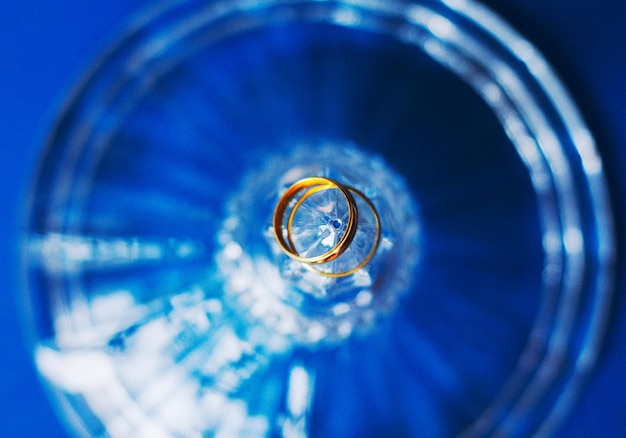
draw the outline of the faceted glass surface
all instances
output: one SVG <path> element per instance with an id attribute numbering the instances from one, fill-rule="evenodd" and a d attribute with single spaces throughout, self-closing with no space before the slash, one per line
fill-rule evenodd
<path id="1" fill-rule="evenodd" d="M 602 165 L 592 138 L 569 97 L 537 50 L 485 7 L 467 0 L 399 2 L 368 0 L 340 1 L 232 1 L 174 3 L 140 18 L 106 51 L 69 97 L 51 133 L 33 188 L 24 244 L 29 296 L 38 339 L 35 362 L 73 427 L 85 436 L 480 436 L 494 434 L 521 436 L 552 431 L 569 411 L 583 379 L 594 365 L 607 317 L 612 287 L 612 215 L 607 199 Z M 381 243 L 370 263 L 349 277 L 331 278 L 314 273 L 279 250 L 272 229 L 272 214 L 281 193 L 296 180 L 309 176 L 327 176 L 362 191 L 380 213 Z M 294 218 L 294 243 L 299 250 L 317 253 L 332 245 L 347 220 L 343 206 L 332 189 L 311 197 Z M 335 270 L 361 259 L 372 240 L 372 215 L 358 195 L 360 232 L 346 253 L 324 269 Z"/>

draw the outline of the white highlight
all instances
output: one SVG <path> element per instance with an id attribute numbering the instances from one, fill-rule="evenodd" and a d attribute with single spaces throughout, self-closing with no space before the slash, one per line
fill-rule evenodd
<path id="1" fill-rule="evenodd" d="M 290 414 L 294 417 L 299 417 L 303 415 L 308 406 L 310 393 L 311 393 L 311 382 L 307 372 L 302 366 L 296 366 L 292 368 L 289 379 L 289 386 L 287 403 Z"/>

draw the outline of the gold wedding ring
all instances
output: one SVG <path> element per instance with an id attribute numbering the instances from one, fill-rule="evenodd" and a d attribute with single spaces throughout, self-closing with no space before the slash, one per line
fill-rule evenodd
<path id="1" fill-rule="evenodd" d="M 273 225 L 275 235 L 281 249 L 290 257 L 300 262 L 307 264 L 315 264 L 326 263 L 333 260 L 343 253 L 351 242 L 356 232 L 358 218 L 358 214 L 356 204 L 349 190 L 340 184 L 328 178 L 320 177 L 309 177 L 298 181 L 288 188 L 279 201 L 274 212 Z M 335 188 L 341 191 L 348 205 L 348 222 L 346 230 L 339 242 L 335 246 L 325 253 L 314 257 L 303 257 L 299 255 L 291 243 L 286 241 L 283 232 L 285 214 L 290 202 L 294 199 L 297 194 L 306 189 L 320 187 Z M 292 219 L 293 214 L 289 216 L 291 217 L 288 227 L 288 234 L 290 234 Z"/>
<path id="2" fill-rule="evenodd" d="M 376 252 L 380 240 L 381 228 L 379 217 L 374 205 L 361 191 L 328 178 L 322 177 L 309 177 L 298 181 L 288 188 L 278 202 L 274 214 L 273 221 L 274 233 L 277 241 L 282 250 L 290 257 L 304 264 L 306 268 L 326 277 L 341 277 L 351 275 L 368 264 Z M 321 191 L 334 189 L 340 190 L 347 204 L 347 222 L 344 234 L 332 248 L 323 254 L 311 257 L 304 257 L 299 254 L 294 244 L 292 228 L 296 212 L 309 197 Z M 353 195 L 357 196 L 364 201 L 371 212 L 374 219 L 376 229 L 371 248 L 366 256 L 355 266 L 339 272 L 318 270 L 313 265 L 321 265 L 334 261 L 346 251 L 354 241 L 359 223 L 359 212 Z M 286 212 L 292 203 L 290 211 L 285 225 Z M 293 203 L 296 198 L 303 190 L 305 192 Z M 285 240 L 285 229 L 287 236 Z"/>

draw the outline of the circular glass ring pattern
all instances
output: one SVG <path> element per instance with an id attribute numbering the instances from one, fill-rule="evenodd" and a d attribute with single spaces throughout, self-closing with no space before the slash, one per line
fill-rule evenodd
<path id="1" fill-rule="evenodd" d="M 51 132 L 32 191 L 24 245 L 24 260 L 36 337 L 35 360 L 74 429 L 88 436 L 192 436 L 208 433 L 232 435 L 345 436 L 388 434 L 433 436 L 538 435 L 552 433 L 566 415 L 596 361 L 606 324 L 612 291 L 613 225 L 601 159 L 574 103 L 539 52 L 490 10 L 470 0 L 398 2 L 384 1 L 233 0 L 210 2 L 177 2 L 155 8 L 136 19 L 90 69 L 67 100 Z M 382 222 L 401 226 L 389 212 L 407 220 L 408 237 L 419 235 L 419 250 L 384 235 L 377 250 L 395 263 L 371 267 L 377 278 L 324 279 L 318 290 L 359 290 L 348 298 L 286 290 L 266 235 L 275 198 L 245 197 L 255 189 L 242 181 L 279 157 L 292 156 L 299 173 L 307 164 L 290 151 L 305 150 L 301 156 L 315 157 L 324 146 L 319 174 L 352 178 L 367 199 L 376 199 L 375 172 L 401 175 L 407 182 L 389 188 L 403 208 L 376 206 Z M 289 322 L 249 297 L 271 284 L 278 300 L 296 313 L 315 307 L 326 319 L 317 325 L 314 312 Z M 256 278 L 223 280 L 221 259 L 243 270 L 246 259 L 265 267 Z M 236 196 L 245 204 L 258 200 L 260 217 L 225 215 L 229 201 Z M 237 241 L 231 239 L 241 223 L 260 225 Z M 352 162 L 368 162 L 370 176 L 348 167 Z M 267 178 L 289 178 L 289 167 L 276 176 L 268 166 Z M 344 217 L 330 219 L 337 231 L 346 226 Z M 419 214 L 407 207 L 413 197 Z M 405 260 L 407 269 L 392 269 Z"/>

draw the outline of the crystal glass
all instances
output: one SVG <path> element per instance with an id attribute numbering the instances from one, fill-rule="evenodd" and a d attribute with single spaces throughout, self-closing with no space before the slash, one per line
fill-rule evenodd
<path id="1" fill-rule="evenodd" d="M 569 410 L 596 359 L 607 320 L 612 290 L 612 218 L 601 163 L 591 136 L 569 96 L 538 51 L 487 8 L 469 0 L 422 0 L 410 3 L 385 0 L 230 0 L 170 2 L 139 16 L 91 68 L 69 96 L 49 136 L 33 188 L 24 241 L 24 263 L 37 342 L 34 348 L 37 365 L 73 431 L 85 436 L 139 437 L 194 436 L 522 436 L 553 432 Z M 354 274 L 337 278 L 322 276 L 280 251 L 272 230 L 272 213 L 286 187 L 310 175 L 331 178 L 358 190 L 359 229 L 344 258 L 320 269 L 330 272 L 367 256 L 377 231 L 373 210 L 380 216 L 380 241 L 371 260 Z M 337 243 L 348 214 L 335 189 L 315 193 L 294 217 L 293 238 L 298 251 L 323 252 Z"/>

